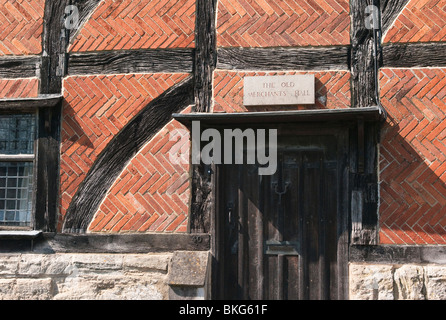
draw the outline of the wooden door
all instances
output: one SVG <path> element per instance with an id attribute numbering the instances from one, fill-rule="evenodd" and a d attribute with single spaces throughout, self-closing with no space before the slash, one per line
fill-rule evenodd
<path id="1" fill-rule="evenodd" d="M 258 175 L 258 165 L 222 165 L 219 182 L 221 199 L 218 217 L 221 223 L 219 271 L 220 279 L 219 297 L 228 299 L 343 299 L 346 295 L 347 263 L 346 250 L 347 236 L 346 175 L 345 135 L 333 134 L 298 135 L 294 134 L 279 135 L 278 166 L 276 173 L 270 176 Z"/>

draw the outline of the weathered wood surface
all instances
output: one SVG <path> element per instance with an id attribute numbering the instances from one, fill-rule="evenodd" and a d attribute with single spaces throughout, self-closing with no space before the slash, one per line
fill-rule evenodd
<path id="1" fill-rule="evenodd" d="M 122 129 L 110 142 L 99 155 L 81 184 L 71 202 L 67 211 L 63 228 L 63 232 L 74 233 L 81 233 L 86 232 L 89 224 L 109 188 L 119 175 L 128 162 L 143 146 L 148 141 L 165 125 L 172 119 L 172 113 L 179 112 L 189 105 L 193 103 L 193 80 L 189 78 L 172 87 L 151 102 Z"/>
<path id="2" fill-rule="evenodd" d="M 217 68 L 231 70 L 325 70 L 340 70 L 349 70 L 349 46 L 338 46 L 340 47 L 303 48 L 222 48 L 218 49 L 218 53 Z"/>
<path id="3" fill-rule="evenodd" d="M 51 107 L 55 107 L 61 100 L 63 96 L 56 94 L 51 95 L 43 95 L 33 98 L 16 98 L 0 99 L 0 111 L 6 111 L 10 112 L 19 111 L 34 111 L 38 108 Z"/>
<path id="4" fill-rule="evenodd" d="M 35 229 L 47 232 L 52 232 L 56 230 L 57 224 L 57 216 L 59 204 L 59 185 L 57 182 L 59 179 L 59 169 L 60 155 L 59 151 L 60 145 L 60 121 L 62 106 L 61 100 L 55 107 L 39 108 L 38 127 L 38 132 L 36 156 L 37 168 L 35 175 L 34 191 L 35 199 L 35 211 L 33 224 Z"/>
<path id="5" fill-rule="evenodd" d="M 65 54 L 67 42 L 63 32 L 64 28 L 64 23 L 65 7 L 69 4 L 69 0 L 61 0 L 59 1 L 45 1 L 44 16 L 42 39 L 42 60 L 40 72 L 41 77 L 40 90 L 40 94 L 60 93 L 62 89 L 62 80 L 65 69 Z"/>
<path id="6" fill-rule="evenodd" d="M 360 135 L 358 128 L 361 126 L 358 122 L 358 127 L 351 129 L 350 136 L 350 163 L 355 164 L 350 167 L 350 176 L 349 185 L 352 191 L 350 196 L 352 229 L 350 243 L 358 245 L 375 245 L 379 243 L 378 232 L 378 179 L 377 174 L 378 152 L 377 148 L 378 140 L 378 131 L 379 123 L 367 122 L 362 123 L 363 131 Z"/>
<path id="7" fill-rule="evenodd" d="M 198 112 L 211 112 L 213 96 L 213 72 L 215 69 L 217 60 L 216 37 L 215 21 L 217 0 L 197 0 L 196 5 L 195 47 L 194 62 L 194 99 L 195 103 L 193 111 Z M 212 168 L 202 163 L 192 167 L 191 196 L 192 199 L 188 225 L 189 232 L 208 232 L 210 228 L 210 218 L 213 211 L 213 185 Z"/>
<path id="8" fill-rule="evenodd" d="M 86 235 L 70 234 L 43 233 L 34 239 L 20 239 L 12 240 L 0 239 L 0 253 L 9 253 L 26 251 L 36 253 L 138 253 L 163 252 L 170 252 L 179 250 L 196 251 L 205 251 L 209 250 L 210 244 L 210 236 L 207 234 L 163 234 L 159 233 L 155 234 L 84 234 Z"/>
<path id="9" fill-rule="evenodd" d="M 80 253 L 138 253 L 174 251 L 179 250 L 203 251 L 209 249 L 209 243 L 210 239 L 208 234 L 159 234 L 90 234 L 84 235 L 58 234 L 53 237 L 47 236 L 45 240 L 39 243 L 34 244 L 34 251 L 44 251 Z"/>
<path id="10" fill-rule="evenodd" d="M 215 169 L 213 166 L 202 164 L 197 165 L 193 165 L 191 186 L 192 198 L 188 223 L 189 232 L 210 232 L 210 219 L 215 201 L 213 190 L 214 190 L 214 178 L 213 174 Z"/>
<path id="11" fill-rule="evenodd" d="M 178 72 L 191 73 L 193 68 L 193 49 L 156 49 L 152 50 L 130 50 L 80 53 L 70 53 L 68 63 L 68 75 L 96 74 L 112 74 L 135 73 L 148 73 L 167 72 L 165 73 Z"/>
<path id="12" fill-rule="evenodd" d="M 36 77 L 38 74 L 38 70 L 41 60 L 41 56 L 16 56 L 12 57 L 4 57 L 0 58 L 0 78 L 17 78 Z"/>
<path id="13" fill-rule="evenodd" d="M 446 67 L 446 43 L 397 43 L 383 46 L 382 50 L 383 52 L 383 67 L 405 68 L 428 67 Z"/>
<path id="14" fill-rule="evenodd" d="M 34 185 L 35 205 L 35 211 L 33 217 L 33 228 L 41 230 L 51 232 L 56 230 L 59 197 L 58 188 L 59 173 L 60 137 L 60 120 L 62 105 L 61 101 L 54 107 L 39 108 L 38 127 L 38 133 L 36 146 L 36 169 L 34 175 L 35 181 Z M 61 94 L 62 90 L 62 79 L 64 75 L 66 42 L 63 36 L 64 18 L 65 7 L 69 4 L 69 0 L 62 0 L 60 1 L 45 1 L 42 40 L 42 59 L 40 69 L 40 90 L 39 94 Z"/>
<path id="15" fill-rule="evenodd" d="M 366 12 L 366 6 L 375 4 L 370 0 L 350 0 L 351 24 L 351 85 L 352 107 L 365 107 L 377 105 L 375 90 L 376 76 L 374 68 L 374 59 L 373 52 L 374 48 L 373 29 L 367 29 L 365 22 L 368 15 Z"/>
<path id="16" fill-rule="evenodd" d="M 215 68 L 217 59 L 215 21 L 217 0 L 197 0 L 196 5 L 195 47 L 194 64 L 194 78 L 195 84 L 194 88 L 195 102 L 195 106 L 194 111 L 199 112 L 209 112 L 212 104 L 212 88 L 213 72 Z"/>
<path id="17" fill-rule="evenodd" d="M 352 262 L 381 263 L 391 263 L 395 264 L 404 263 L 437 263 L 442 264 L 446 263 L 446 248 L 443 246 L 417 246 L 395 245 L 358 246 L 354 245 L 350 247 L 349 254 L 349 261 Z"/>

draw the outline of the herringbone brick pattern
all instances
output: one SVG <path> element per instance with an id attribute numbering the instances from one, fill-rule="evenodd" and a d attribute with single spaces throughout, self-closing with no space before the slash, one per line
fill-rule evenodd
<path id="1" fill-rule="evenodd" d="M 185 232 L 187 228 L 187 218 L 189 198 L 189 186 L 188 161 L 176 162 L 171 162 L 170 154 L 177 155 L 180 149 L 184 151 L 184 159 L 188 160 L 189 140 L 189 132 L 181 124 L 173 120 L 158 133 L 129 163 L 111 188 L 91 224 L 89 230 L 93 232 Z M 171 136 L 175 132 L 180 135 Z"/>
<path id="2" fill-rule="evenodd" d="M 384 36 L 384 42 L 419 42 L 442 41 L 446 40 L 446 1 L 442 0 L 410 0 L 410 1 L 397 18 L 392 26 Z"/>
<path id="3" fill-rule="evenodd" d="M 382 133 L 380 151 L 380 239 L 383 244 L 446 244 L 446 89 L 446 69 L 436 68 L 434 69 L 383 69 L 380 73 L 381 98 L 383 106 L 389 111 L 389 117 Z"/>
<path id="4" fill-rule="evenodd" d="M 233 112 L 256 111 L 263 111 L 283 109 L 291 110 L 292 109 L 324 109 L 345 108 L 350 107 L 351 102 L 350 93 L 350 73 L 346 71 L 310 72 L 240 72 L 216 71 L 214 74 L 214 112 Z M 315 74 L 315 89 L 316 93 L 315 100 L 315 105 L 290 106 L 282 107 L 249 107 L 249 109 L 243 106 L 243 78 L 246 76 L 263 76 L 286 75 L 294 75 L 297 74 Z"/>
<path id="5" fill-rule="evenodd" d="M 0 79 L 0 98 L 16 98 L 35 97 L 38 95 L 39 85 L 39 78 L 24 78 L 22 79 Z"/>
<path id="6" fill-rule="evenodd" d="M 82 28 L 69 50 L 74 51 L 89 51 L 158 48 L 183 48 L 194 47 L 195 9 L 195 1 L 191 0 L 178 1 L 170 0 L 105 0 L 100 4 L 91 17 Z"/>
<path id="7" fill-rule="evenodd" d="M 0 0 L 0 55 L 21 55 L 38 54 L 42 51 L 41 40 L 41 36 L 43 29 L 44 0 Z"/>
<path id="8" fill-rule="evenodd" d="M 127 75 L 118 75 L 78 76 L 66 78 L 64 82 L 64 102 L 62 115 L 60 192 L 61 198 L 60 212 L 63 217 L 75 192 L 99 154 L 107 144 L 143 107 L 170 87 L 184 79 L 188 74 L 131 74 Z"/>
<path id="9" fill-rule="evenodd" d="M 349 44 L 350 40 L 349 32 L 350 28 L 349 0 L 320 0 L 308 1 L 286 0 L 279 1 L 273 0 L 222 0 L 218 2 L 217 25 L 217 45 L 221 47 L 262 47 L 285 46 L 315 46 Z"/>

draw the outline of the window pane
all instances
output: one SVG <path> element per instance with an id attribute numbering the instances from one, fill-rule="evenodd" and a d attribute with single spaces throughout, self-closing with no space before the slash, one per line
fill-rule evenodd
<path id="1" fill-rule="evenodd" d="M 31 222 L 32 200 L 33 168 L 33 162 L 0 162 L 0 181 L 4 182 L 0 184 L 0 225 L 7 226 L 29 226 Z"/>
<path id="2" fill-rule="evenodd" d="M 19 115 L 0 115 L 0 154 L 34 154 L 35 123 L 35 114 L 21 114 Z"/>

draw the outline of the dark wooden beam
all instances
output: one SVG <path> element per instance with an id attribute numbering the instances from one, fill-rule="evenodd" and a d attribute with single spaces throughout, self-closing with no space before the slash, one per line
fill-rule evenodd
<path id="1" fill-rule="evenodd" d="M 431 263 L 446 264 L 446 248 L 443 246 L 419 246 L 397 245 L 378 245 L 374 246 L 351 246 L 349 252 L 349 262 L 370 263 L 385 263 L 398 264 L 413 263 L 417 264 L 424 263 Z"/>
<path id="2" fill-rule="evenodd" d="M 50 107 L 48 108 L 55 107 L 62 99 L 62 95 L 58 94 L 54 94 L 52 95 L 41 95 L 37 97 L 29 98 L 16 98 L 0 99 L 0 112 L 11 112 L 20 111 L 18 112 L 26 111 L 30 112 L 31 111 L 35 111 L 36 109 Z"/>
<path id="3" fill-rule="evenodd" d="M 63 228 L 63 232 L 74 233 L 82 233 L 86 232 L 89 224 L 110 187 L 117 178 L 127 163 L 144 145 L 148 141 L 172 119 L 172 113 L 180 112 L 189 105 L 193 103 L 193 82 L 190 77 L 182 82 L 172 87 L 151 102 L 126 125 L 108 144 L 100 154 L 94 163 L 79 187 L 70 204 L 65 217 Z"/>
<path id="4" fill-rule="evenodd" d="M 250 112 L 222 113 L 197 113 L 173 114 L 174 119 L 189 127 L 192 121 L 199 121 L 203 124 L 208 125 L 232 125 L 239 124 L 243 125 L 256 124 L 289 123 L 315 122 L 330 121 L 354 121 L 360 118 L 366 121 L 378 122 L 382 116 L 378 107 L 368 107 L 366 108 L 325 109 L 302 110 L 284 111 Z"/>
<path id="5" fill-rule="evenodd" d="M 193 49 L 156 49 L 152 50 L 133 50 L 111 51 L 98 52 L 70 53 L 68 61 L 68 75 L 95 74 L 140 73 L 150 73 L 163 72 L 170 73 L 174 72 L 191 73 L 193 66 Z"/>
<path id="6" fill-rule="evenodd" d="M 218 49 L 218 55 L 217 68 L 231 70 L 325 70 L 338 69 L 349 70 L 349 46 L 339 46 L 333 47 L 308 48 L 304 47 L 300 48 L 222 48 Z"/>
<path id="7" fill-rule="evenodd" d="M 42 40 L 42 62 L 40 72 L 41 77 L 40 94 L 61 93 L 62 87 L 62 80 L 65 68 L 64 64 L 65 60 L 65 54 L 67 42 L 65 36 L 64 22 L 65 8 L 69 4 L 69 0 L 63 0 L 57 1 L 45 0 L 44 17 Z"/>
<path id="8" fill-rule="evenodd" d="M 35 208 L 33 225 L 35 229 L 51 232 L 56 230 L 59 199 L 58 194 L 60 142 L 60 119 L 63 102 L 59 101 L 55 106 L 39 108 L 38 115 L 38 133 L 36 146 L 36 169 L 34 175 L 35 181 L 34 186 Z M 40 69 L 40 95 L 55 94 L 59 96 L 62 92 L 62 79 L 65 73 L 65 56 L 66 46 L 64 24 L 65 7 L 69 4 L 69 0 L 53 1 L 45 0 L 42 40 L 42 53 Z"/>
<path id="9" fill-rule="evenodd" d="M 35 229 L 47 232 L 52 232 L 56 230 L 57 224 L 57 217 L 59 205 L 59 197 L 60 149 L 60 119 L 62 107 L 62 101 L 60 101 L 54 106 L 39 108 L 38 125 L 38 133 L 36 153 L 36 167 L 34 188 L 35 202 L 35 209 L 33 225 Z"/>
<path id="10" fill-rule="evenodd" d="M 193 111 L 200 112 L 211 112 L 213 97 L 213 72 L 215 69 L 217 61 L 216 36 L 216 0 L 196 0 L 196 7 L 195 44 L 194 67 L 194 97 L 195 103 Z M 188 228 L 189 232 L 209 232 L 210 228 L 210 219 L 213 208 L 212 193 L 213 195 L 213 183 L 212 168 L 203 164 L 196 164 L 192 166 L 191 180 L 191 196 L 192 200 L 188 223 Z"/>
<path id="11" fill-rule="evenodd" d="M 350 0 L 351 27 L 351 85 L 352 107 L 368 107 L 373 105 L 377 105 L 376 96 L 376 74 L 374 68 L 374 58 L 373 54 L 374 46 L 373 29 L 367 29 L 366 24 L 366 20 L 369 16 L 366 12 L 366 7 L 370 5 L 376 5 L 373 0 Z"/>
<path id="12" fill-rule="evenodd" d="M 194 110 L 198 112 L 209 112 L 212 104 L 212 88 L 213 72 L 215 68 L 217 59 L 216 42 L 216 25 L 215 21 L 216 17 L 216 0 L 197 0 L 196 5 L 195 45 L 194 68 L 194 83 L 195 105 Z"/>
<path id="13" fill-rule="evenodd" d="M 57 253 L 140 253 L 163 252 L 170 252 L 179 250 L 190 251 L 207 251 L 210 247 L 210 236 L 207 234 L 163 234 L 159 233 L 153 234 L 87 234 L 83 235 L 73 234 L 65 234 L 45 233 L 32 240 L 32 245 L 29 239 L 22 238 L 10 239 L 0 239 L 0 253 L 25 252 L 42 253 L 46 254 Z"/>
<path id="14" fill-rule="evenodd" d="M 438 43 L 401 43 L 385 45 L 382 49 L 383 53 L 383 67 L 405 68 L 428 67 L 446 67 L 446 43 L 436 42 Z"/>
<path id="15" fill-rule="evenodd" d="M 11 57 L 8 56 L 0 58 L 0 78 L 18 78 L 37 77 L 38 75 L 39 66 L 41 62 L 41 56 L 17 56 Z"/>

